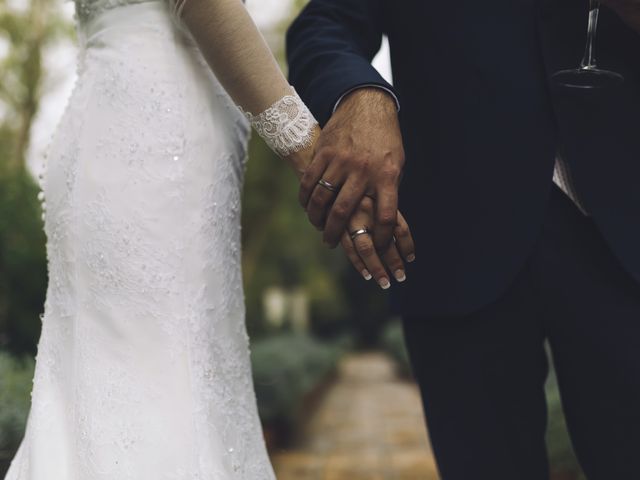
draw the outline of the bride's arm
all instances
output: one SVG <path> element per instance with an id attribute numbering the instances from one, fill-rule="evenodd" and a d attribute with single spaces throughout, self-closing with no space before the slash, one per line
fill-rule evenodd
<path id="1" fill-rule="evenodd" d="M 189 30 L 216 76 L 234 101 L 246 112 L 254 127 L 276 153 L 287 159 L 298 172 L 302 171 L 310 161 L 313 141 L 320 131 L 315 119 L 289 84 L 261 34 L 252 20 L 241 0 L 171 0 L 175 8 L 175 13 Z"/>
<path id="2" fill-rule="evenodd" d="M 253 125 L 272 148 L 288 159 L 299 175 L 311 161 L 313 140 L 319 133 L 318 124 L 285 78 L 266 43 L 240 0 L 169 0 L 175 2 L 176 14 L 190 31 L 216 76 L 233 99 L 242 109 L 248 112 Z M 357 244 L 353 244 L 347 234 L 343 243 L 351 260 L 366 278 L 374 277 L 383 289 L 390 285 L 384 265 L 396 273 L 397 277 L 404 278 L 404 265 L 394 243 L 381 261 L 377 253 L 359 238 Z M 398 231 L 398 247 L 407 246 L 406 251 L 402 250 L 403 255 L 413 254 L 413 244 L 402 240 L 404 236 Z M 364 215 L 351 220 L 369 221 Z M 365 196 L 364 202 L 371 201 Z"/>

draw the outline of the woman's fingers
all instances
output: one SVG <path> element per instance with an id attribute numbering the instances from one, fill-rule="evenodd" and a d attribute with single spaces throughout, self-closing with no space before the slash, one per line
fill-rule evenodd
<path id="1" fill-rule="evenodd" d="M 408 225 L 401 213 L 397 212 L 397 223 L 393 230 L 395 241 L 390 244 L 383 254 L 379 254 L 374 244 L 373 233 L 369 227 L 375 222 L 375 211 L 374 200 L 369 197 L 364 197 L 350 219 L 348 231 L 343 234 L 340 241 L 350 261 L 366 280 L 374 278 L 381 288 L 388 289 L 391 285 L 389 271 L 397 282 L 404 282 L 406 278 L 405 262 L 411 262 L 415 260 L 415 245 Z"/>
<path id="2" fill-rule="evenodd" d="M 415 260 L 415 245 L 408 224 L 399 210 L 397 213 L 397 224 L 394 230 L 395 244 L 400 254 L 405 261 L 410 263 Z"/>
<path id="3" fill-rule="evenodd" d="M 394 228 L 394 241 L 383 254 L 382 258 L 387 268 L 398 282 L 404 282 L 406 278 L 405 262 L 412 262 L 415 258 L 415 245 L 408 225 L 402 214 L 398 210 L 397 215 L 397 222 Z"/>
<path id="4" fill-rule="evenodd" d="M 347 256 L 354 267 L 363 277 L 366 281 L 371 280 L 372 276 L 364 263 L 360 258 L 355 248 L 355 246 L 349 234 L 345 231 L 341 239 L 341 244 Z"/>
<path id="5" fill-rule="evenodd" d="M 374 221 L 374 207 L 373 200 L 368 197 L 364 197 L 361 201 L 358 207 L 350 219 L 348 233 L 356 252 L 368 271 L 382 289 L 389 289 L 390 283 L 389 277 L 383 263 L 378 254 L 374 245 L 372 235 L 370 228 Z"/>
<path id="6" fill-rule="evenodd" d="M 391 286 L 388 274 L 375 248 L 371 234 L 365 233 L 366 234 L 357 235 L 353 240 L 354 245 L 359 257 L 364 263 L 369 272 L 381 288 L 385 290 Z"/>
<path id="7" fill-rule="evenodd" d="M 404 263 L 402 258 L 395 244 L 392 243 L 387 250 L 383 255 L 382 258 L 387 268 L 398 282 L 404 282 L 406 279 L 406 275 Z"/>

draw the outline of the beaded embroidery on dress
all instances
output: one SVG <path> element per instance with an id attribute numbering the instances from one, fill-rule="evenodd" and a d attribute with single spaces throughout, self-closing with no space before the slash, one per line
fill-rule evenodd
<path id="1" fill-rule="evenodd" d="M 37 358 L 31 409 L 24 439 L 5 480 L 271 480 L 275 479 L 263 441 L 251 376 L 240 263 L 240 201 L 249 125 L 170 13 L 172 7 L 161 1 L 78 0 L 80 51 L 77 83 L 50 147 L 42 182 L 49 267 L 49 285 Z"/>

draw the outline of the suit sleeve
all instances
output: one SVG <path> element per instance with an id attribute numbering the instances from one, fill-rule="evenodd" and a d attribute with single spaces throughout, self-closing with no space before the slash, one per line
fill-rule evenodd
<path id="1" fill-rule="evenodd" d="M 364 85 L 379 86 L 390 90 L 397 97 L 392 86 L 388 84 L 372 65 L 371 61 L 380 48 L 383 32 L 384 0 L 311 0 L 289 29 L 287 36 L 287 55 L 289 63 L 290 81 L 318 120 L 322 126 L 328 121 L 338 100 L 347 92 Z"/>

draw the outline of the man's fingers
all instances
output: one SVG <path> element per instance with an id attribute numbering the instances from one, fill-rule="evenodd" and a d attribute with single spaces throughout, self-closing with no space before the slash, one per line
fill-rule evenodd
<path id="1" fill-rule="evenodd" d="M 324 186 L 317 184 L 313 191 L 306 208 L 309 221 L 318 229 L 323 230 L 326 222 L 327 212 L 330 208 L 337 194 L 337 190 L 334 191 Z M 336 184 L 331 180 L 332 185 Z"/>
<path id="2" fill-rule="evenodd" d="M 396 226 L 397 218 L 398 195 L 396 186 L 392 186 L 378 190 L 376 193 L 375 224 L 374 243 L 377 250 L 385 253 L 392 240 L 393 231 Z"/>
<path id="3" fill-rule="evenodd" d="M 325 170 L 314 188 L 307 205 L 307 212 L 310 222 L 319 229 L 325 230 L 327 221 L 336 199 L 340 195 L 345 183 L 344 178 L 344 173 L 339 166 L 334 163 Z M 334 228 L 329 238 L 331 247 L 336 247 L 343 232 L 346 228 L 347 221 L 355 206 L 353 206 L 346 216 L 341 213 L 343 221 L 339 223 L 334 220 L 333 224 Z M 336 222 L 340 227 L 337 231 L 335 228 Z M 351 186 L 346 188 L 350 190 Z"/>
<path id="4" fill-rule="evenodd" d="M 364 263 L 360 258 L 355 248 L 355 246 L 349 234 L 345 231 L 342 236 L 341 240 L 341 244 L 350 261 L 357 271 L 362 275 L 365 280 L 371 280 L 372 276 Z"/>
<path id="5" fill-rule="evenodd" d="M 302 207 L 306 209 L 312 194 L 322 177 L 330 160 L 330 156 L 326 153 L 319 153 L 314 156 L 311 163 L 306 168 L 300 180 L 299 201 Z"/>
<path id="6" fill-rule="evenodd" d="M 366 186 L 361 182 L 357 180 L 347 180 L 340 190 L 332 206 L 331 207 L 324 226 L 324 231 L 323 238 L 326 243 L 333 248 L 337 245 L 341 235 L 347 227 L 350 218 L 360 202 L 364 194 Z"/>
<path id="7" fill-rule="evenodd" d="M 411 234 L 409 226 L 402 214 L 399 210 L 397 213 L 397 224 L 394 230 L 394 235 L 396 242 L 397 249 L 404 260 L 410 263 L 415 260 L 415 246 L 413 238 Z"/>

